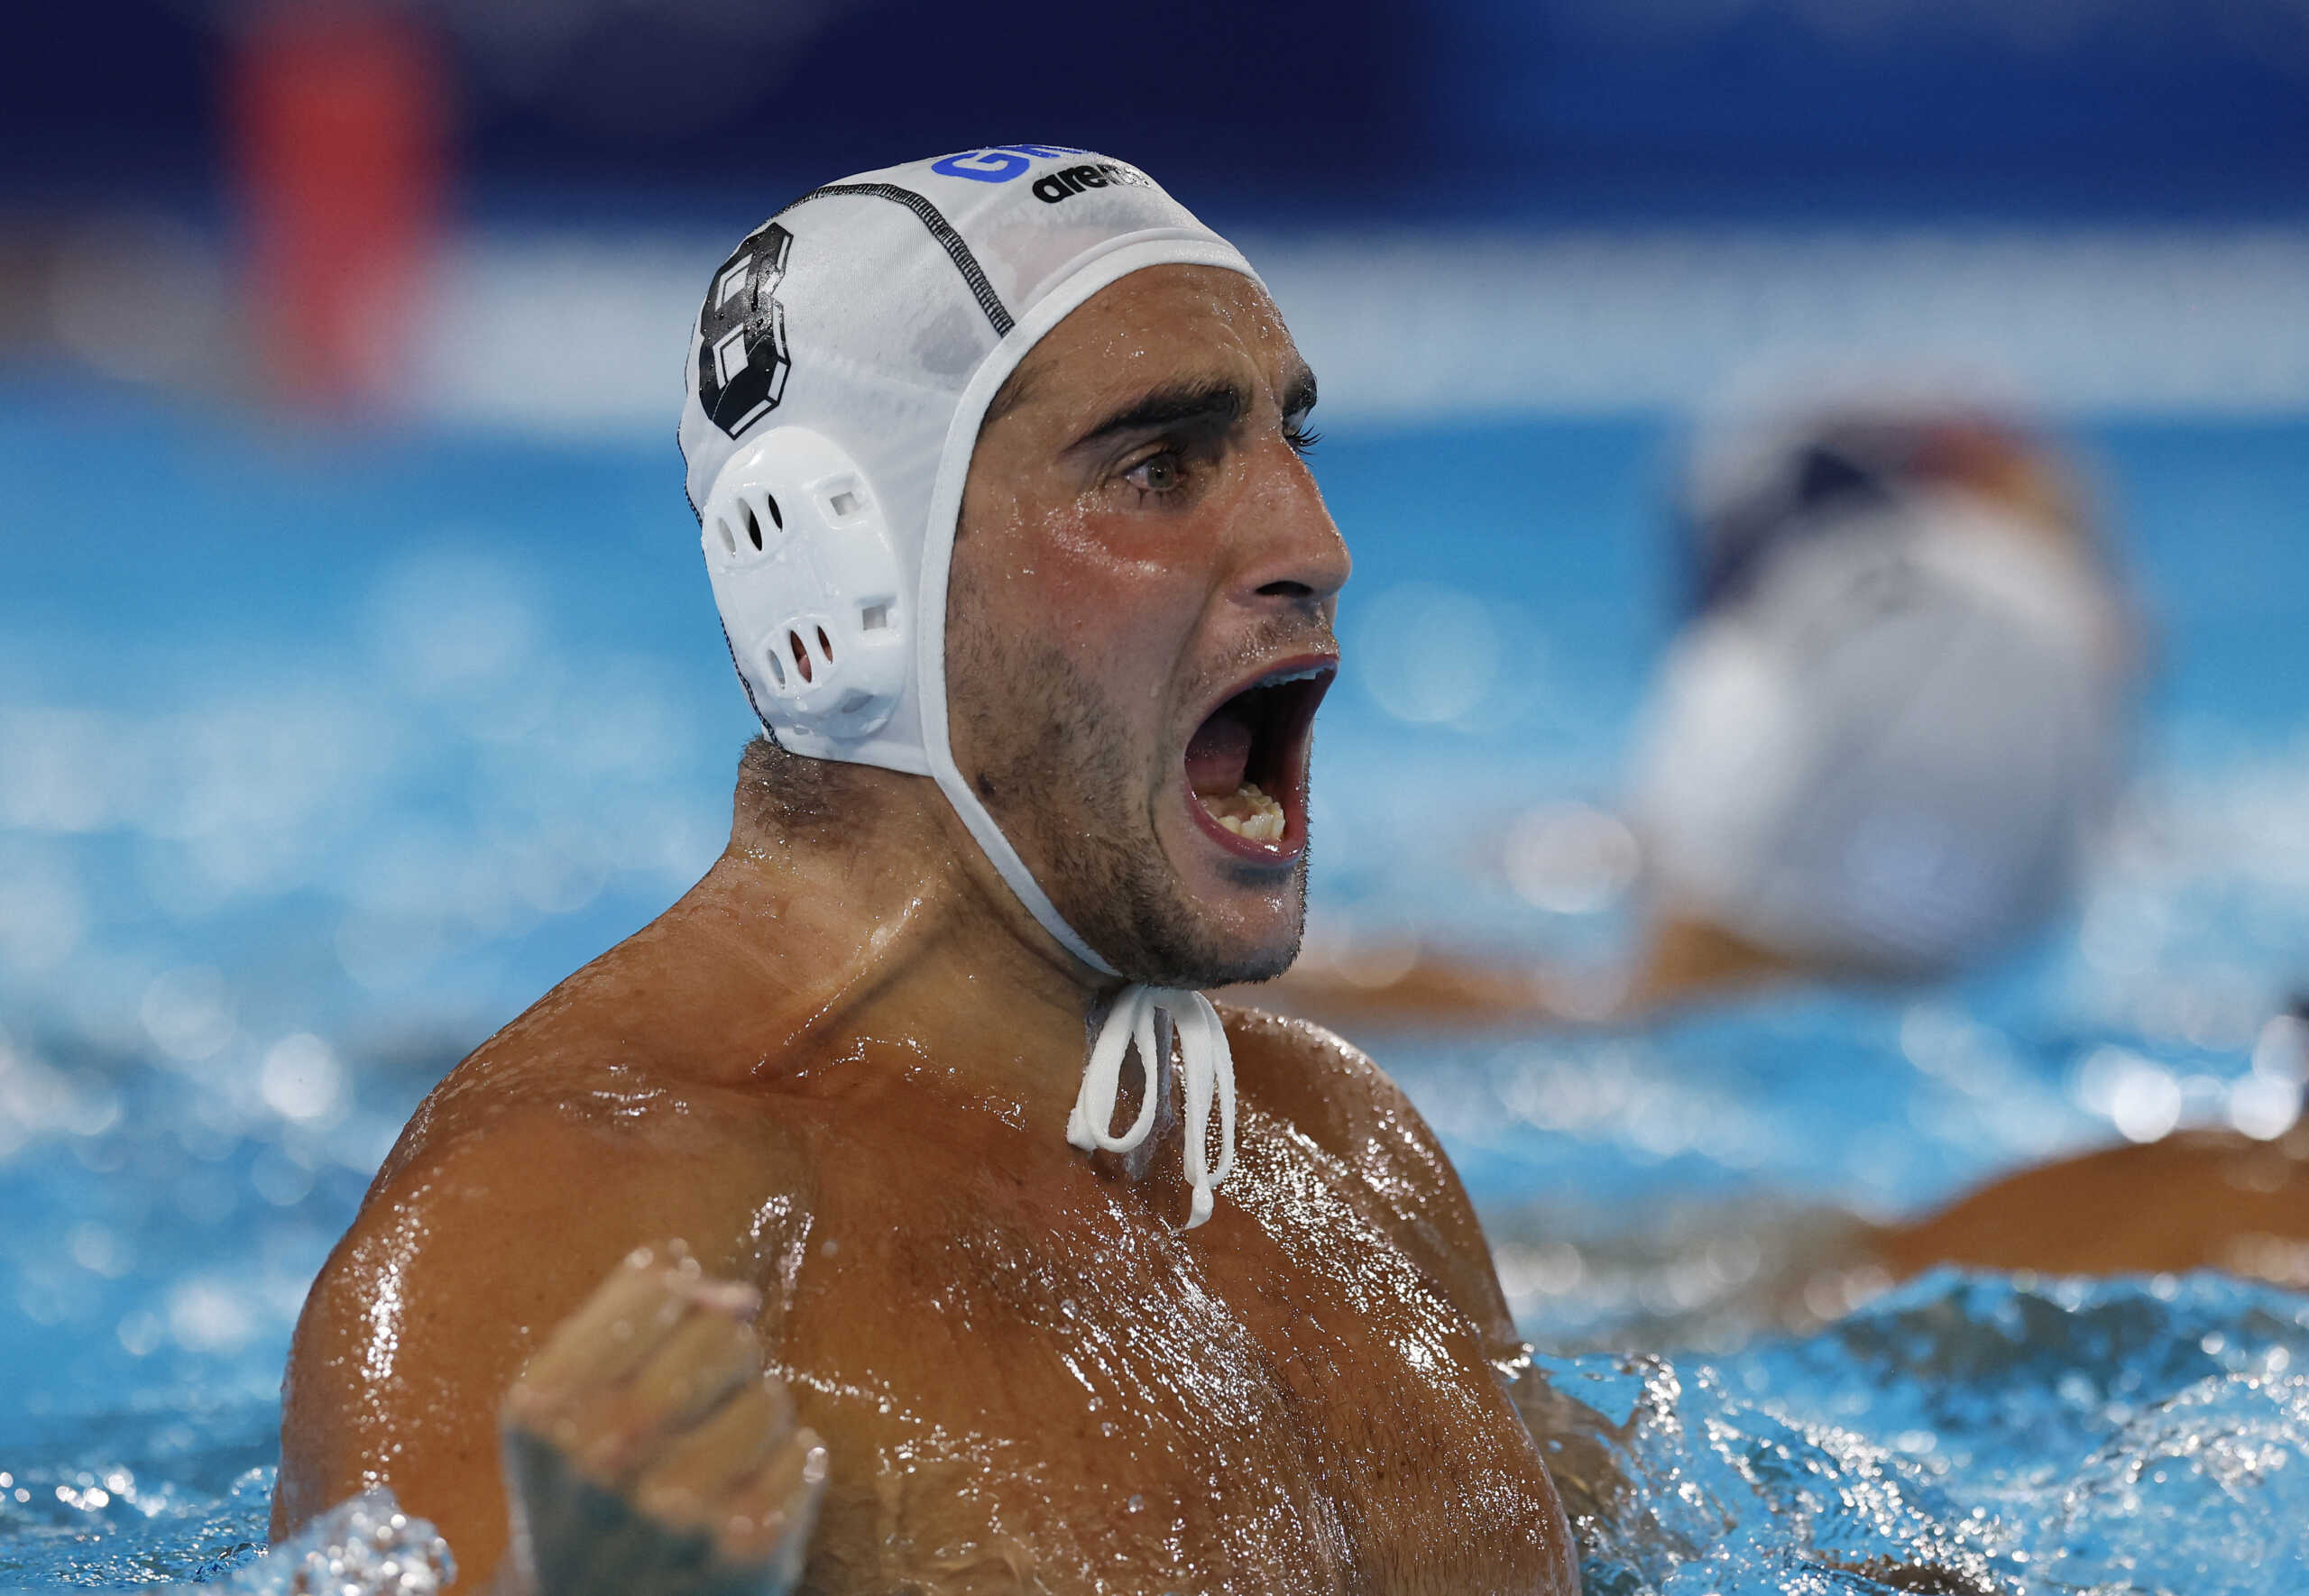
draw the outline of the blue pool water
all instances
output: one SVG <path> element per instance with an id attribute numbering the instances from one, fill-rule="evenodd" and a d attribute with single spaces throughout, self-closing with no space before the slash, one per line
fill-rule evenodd
<path id="1" fill-rule="evenodd" d="M 0 1587 L 189 1581 L 246 1563 L 262 1535 L 281 1356 L 304 1289 L 414 1101 L 474 1041 L 682 890 L 718 850 L 745 713 L 715 632 L 668 446 L 555 446 L 501 438 L 349 440 L 272 434 L 109 393 L 41 388 L 0 396 Z M 1486 1215 L 1525 1330 L 1601 1408 L 1639 1408 L 1636 1491 L 1668 1532 L 1659 1546 L 1596 1547 L 1590 1581 L 1624 1591 L 1869 1588 L 1824 1559 L 1954 1559 L 2002 1589 L 2299 1590 L 2309 1493 L 2309 1298 L 2208 1278 L 2074 1287 L 1929 1277 L 1805 1336 L 1761 1330 L 1740 1291 L 1835 1212 L 1909 1213 L 2010 1166 L 2166 1119 L 2220 1123 L 2255 1112 L 2259 1027 L 2309 971 L 2309 690 L 2295 656 L 2309 565 L 2309 424 L 2130 424 L 2088 434 L 2158 639 L 2136 785 L 2075 919 L 2001 971 L 1928 995 L 1804 994 L 1694 1014 L 1646 1033 L 1394 1039 L 1379 1049 L 1439 1127 Z M 1615 885 L 1502 871 L 1549 821 L 1606 806 L 1674 580 L 1657 512 L 1669 428 L 1637 419 L 1332 434 L 1317 464 L 1358 563 L 1341 615 L 1351 663 L 1321 721 L 1316 906 L 1323 935 L 1350 942 L 1378 927 L 1591 965 L 1625 943 L 1628 906 Z M 1639 1334 L 1669 1362 L 1631 1372 L 1599 1353 Z"/>

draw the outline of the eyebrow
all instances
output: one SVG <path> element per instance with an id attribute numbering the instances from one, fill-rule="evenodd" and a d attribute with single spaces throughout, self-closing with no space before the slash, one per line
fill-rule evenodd
<path id="1" fill-rule="evenodd" d="M 1185 381 L 1152 390 L 1099 421 L 1068 445 L 1070 453 L 1123 434 L 1161 430 L 1191 424 L 1230 426 L 1251 408 L 1251 397 L 1241 385 L 1227 378 Z M 1282 409 L 1286 417 L 1311 408 L 1317 390 L 1312 372 L 1302 365 L 1283 392 Z"/>
<path id="2" fill-rule="evenodd" d="M 1150 390 L 1099 421 L 1068 445 L 1070 453 L 1127 433 L 1162 430 L 1190 423 L 1230 425 L 1249 408 L 1249 397 L 1239 385 L 1225 378 L 1185 381 Z"/>

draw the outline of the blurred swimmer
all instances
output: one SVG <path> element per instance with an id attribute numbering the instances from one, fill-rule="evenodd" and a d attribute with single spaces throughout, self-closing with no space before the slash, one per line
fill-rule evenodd
<path id="1" fill-rule="evenodd" d="M 287 1375 L 275 1533 L 377 1483 L 443 1528 L 476 1587 L 553 1591 L 1572 1591 L 1578 1576 L 1549 1457 L 1573 1496 L 1596 1479 L 1519 1344 L 1474 1214 L 1437 1142 L 1366 1058 L 1312 1026 L 1215 1008 L 1196 989 L 1275 975 L 1295 956 L 1303 918 L 1309 726 L 1338 662 L 1330 623 L 1349 561 L 1303 459 L 1314 380 L 1244 259 L 1133 168 L 1078 151 L 1018 144 L 897 167 L 813 191 L 754 232 L 713 276 L 695 327 L 680 439 L 729 649 L 766 732 L 743 759 L 729 850 L 681 903 L 562 985 L 455 1069 L 415 1115 L 308 1298 Z"/>
<path id="2" fill-rule="evenodd" d="M 1631 1017 L 1704 995 L 1796 978 L 1923 982 L 1973 968 L 2042 927 L 2068 900 L 2083 846 L 2112 793 L 2135 673 L 2130 610 L 2071 474 L 2049 448 L 2009 422 L 1962 406 L 1847 405 L 1739 435 L 1698 451 L 1689 493 L 1693 578 L 1688 619 L 1661 672 L 1633 781 L 1633 819 L 1646 848 L 1652 915 L 1646 948 L 1613 1008 L 1567 1014 L 1555 987 L 1512 967 L 1404 958 L 1384 981 L 1299 970 L 1277 985 L 1292 1005 L 1345 1024 L 1439 1024 Z M 1941 1264 L 2092 1274 L 2216 1268 L 2309 1286 L 2309 1124 L 2280 1114 L 2249 1132 L 2195 1128 L 2019 1170 L 1909 1225 L 1849 1225 L 1826 1251 L 1880 1283 Z M 2297 1012 L 2271 1021 L 2256 1052 L 2256 1073 L 2281 1091 L 2309 1078 L 2309 1023 Z"/>
<path id="3" fill-rule="evenodd" d="M 2133 674 L 2127 610 L 2073 483 L 2051 454 L 2008 427 L 1973 415 L 1862 410 L 1703 457 L 1695 476 L 1699 576 L 1694 624 L 1670 661 L 1636 794 L 1664 914 L 1633 1004 L 1794 972 L 1924 981 L 1975 966 L 2034 931 L 2068 902 L 2083 844 L 2112 794 Z M 1942 1263 L 2090 1275 L 2220 1267 L 2295 1283 L 2309 1236 L 2309 1126 L 2279 1117 L 2258 1131 L 2190 1130 L 2024 1169 L 1910 1225 L 1869 1227 L 1860 1243 L 1876 1268 L 1897 1279 Z M 2280 1090 L 2309 1076 L 2300 1017 L 2286 1014 L 2266 1028 L 2256 1069 Z"/>
<path id="4" fill-rule="evenodd" d="M 1900 981 L 1934 979 L 1976 965 L 2038 929 L 2069 900 L 2082 845 L 2111 796 L 2130 679 L 2124 607 L 2074 486 L 2050 451 L 2008 424 L 1963 410 L 1851 409 L 1703 453 L 1692 475 L 1696 577 L 1690 619 L 1664 667 L 1634 785 L 1634 820 L 1648 849 L 1659 926 L 1633 1002 L 1657 1003 L 1696 989 L 1801 970 Z"/>
<path id="5" fill-rule="evenodd" d="M 2127 610 L 2073 479 L 2049 447 L 2008 422 L 1964 407 L 1844 406 L 1726 437 L 1698 450 L 1688 489 L 1692 587 L 1687 619 L 1660 671 L 1642 736 L 1629 810 L 1643 850 L 1650 914 L 1643 949 L 1606 1004 L 1564 1002 L 1564 986 L 1513 966 L 1406 954 L 1383 973 L 1304 966 L 1275 987 L 1283 1004 L 1349 1027 L 1628 1017 L 1718 990 L 1801 977 L 1927 981 L 1977 966 L 2039 928 L 2068 901 L 2081 848 L 2111 793 L 2131 682 Z"/>

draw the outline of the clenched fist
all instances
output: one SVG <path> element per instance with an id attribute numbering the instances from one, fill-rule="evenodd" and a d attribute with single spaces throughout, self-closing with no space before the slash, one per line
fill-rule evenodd
<path id="1" fill-rule="evenodd" d="M 508 1582 L 526 1596 L 778 1596 L 798 1578 L 826 1472 L 826 1452 L 814 1433 L 799 1426 L 782 1384 L 766 1370 L 752 1325 L 759 1302 L 750 1288 L 709 1280 L 680 1243 L 636 1251 L 556 1333 L 516 1380 L 501 1409 L 506 1474 L 514 1535 Z"/>

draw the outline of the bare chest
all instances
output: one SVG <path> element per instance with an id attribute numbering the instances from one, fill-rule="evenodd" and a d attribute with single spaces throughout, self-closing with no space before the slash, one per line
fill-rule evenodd
<path id="1" fill-rule="evenodd" d="M 1028 1178 L 989 1160 L 929 1160 L 884 1180 L 833 1180 L 810 1218 L 767 1253 L 781 1360 L 805 1416 L 827 1439 L 834 1464 L 812 1580 L 826 1590 L 1469 1592 L 1553 1591 L 1563 1572 L 1553 1496 L 1537 1452 L 1492 1374 L 1476 1335 L 1341 1174 L 1311 1149 L 1250 1119 L 1217 1214 L 1205 1227 L 1179 1235 L 1161 1218 L 1182 1205 L 1072 1164 L 1053 1178 Z"/>

